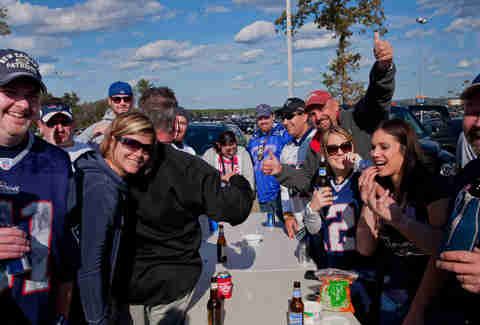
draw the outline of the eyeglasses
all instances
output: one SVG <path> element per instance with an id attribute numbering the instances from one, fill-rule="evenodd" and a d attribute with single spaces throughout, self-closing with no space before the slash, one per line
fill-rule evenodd
<path id="1" fill-rule="evenodd" d="M 126 137 L 119 136 L 115 136 L 115 139 L 128 148 L 133 151 L 137 151 L 142 148 L 144 152 L 151 153 L 153 150 L 153 144 L 144 144 L 134 139 Z"/>
<path id="2" fill-rule="evenodd" d="M 293 119 L 294 117 L 298 115 L 302 115 L 304 113 L 296 113 L 290 112 L 288 113 L 283 113 L 278 115 L 278 117 L 282 120 L 286 119 L 289 120 Z"/>
<path id="3" fill-rule="evenodd" d="M 124 103 L 130 103 L 132 101 L 132 97 L 130 96 L 120 97 L 116 96 L 118 97 L 111 97 L 111 100 L 116 104 L 118 104 L 123 100 Z"/>
<path id="4" fill-rule="evenodd" d="M 349 141 L 347 142 L 345 142 L 339 145 L 328 145 L 326 146 L 326 150 L 328 155 L 333 155 L 338 154 L 339 149 L 341 149 L 343 153 L 348 153 L 352 151 L 353 147 L 351 142 Z"/>
<path id="5" fill-rule="evenodd" d="M 59 124 L 60 124 L 64 127 L 70 126 L 72 125 L 72 121 L 67 119 L 60 119 L 54 120 L 56 119 L 51 119 L 45 123 L 48 128 L 52 128 Z"/>

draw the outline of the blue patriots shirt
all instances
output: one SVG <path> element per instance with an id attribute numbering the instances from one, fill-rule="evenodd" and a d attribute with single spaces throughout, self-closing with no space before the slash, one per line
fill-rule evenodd
<path id="1" fill-rule="evenodd" d="M 272 152 L 280 161 L 280 155 L 283 148 L 286 144 L 290 142 L 293 138 L 281 124 L 274 124 L 271 131 L 266 134 L 259 129 L 256 130 L 252 136 L 248 144 L 248 151 L 252 159 L 254 170 L 255 179 L 257 187 L 258 197 L 260 203 L 265 203 L 273 200 L 279 195 L 280 185 L 273 175 L 265 175 L 261 169 L 262 161 L 269 156 L 269 152 Z"/>
<path id="2" fill-rule="evenodd" d="M 0 157 L 0 223 L 18 225 L 22 225 L 29 235 L 31 246 L 31 261 L 32 271 L 27 275 L 14 277 L 7 274 L 5 266 L 5 260 L 0 261 L 0 304 L 5 312 L 2 324 L 6 320 L 6 324 L 29 324 L 36 325 L 51 323 L 55 315 L 55 300 L 52 294 L 52 279 L 63 281 L 72 280 L 74 275 L 73 267 L 74 263 L 73 259 L 75 255 L 71 250 L 75 248 L 72 235 L 66 228 L 67 201 L 72 174 L 70 160 L 67 153 L 35 136 L 28 134 L 28 145 L 13 158 Z"/>
<path id="3" fill-rule="evenodd" d="M 361 210 L 362 203 L 358 186 L 359 172 L 353 172 L 340 184 L 336 184 L 332 177 L 330 180 L 334 204 L 322 209 L 323 221 L 321 228 L 319 232 L 323 239 L 323 245 L 325 260 L 325 267 L 345 269 L 359 269 L 371 267 L 368 257 L 361 256 L 356 249 L 356 229 Z"/>

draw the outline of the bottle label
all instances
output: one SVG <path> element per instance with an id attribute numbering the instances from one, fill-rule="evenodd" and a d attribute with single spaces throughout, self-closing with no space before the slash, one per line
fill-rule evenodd
<path id="1" fill-rule="evenodd" d="M 291 312 L 289 312 L 288 319 L 288 325 L 303 325 L 303 313 Z"/>
<path id="2" fill-rule="evenodd" d="M 321 176 L 327 176 L 327 171 L 325 167 L 320 167 L 318 170 L 318 175 Z"/>
<path id="3" fill-rule="evenodd" d="M 296 298 L 301 298 L 302 294 L 301 296 L 301 290 L 299 289 L 294 289 L 293 292 L 293 297 Z"/>

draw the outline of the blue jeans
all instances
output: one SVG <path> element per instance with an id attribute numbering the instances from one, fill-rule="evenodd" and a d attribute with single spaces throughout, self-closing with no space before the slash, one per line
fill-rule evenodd
<path id="1" fill-rule="evenodd" d="M 283 213 L 282 208 L 280 192 L 279 192 L 276 197 L 270 201 L 263 203 L 259 203 L 260 211 L 266 213 L 270 212 L 272 215 L 276 216 L 278 220 L 280 220 L 284 223 Z"/>

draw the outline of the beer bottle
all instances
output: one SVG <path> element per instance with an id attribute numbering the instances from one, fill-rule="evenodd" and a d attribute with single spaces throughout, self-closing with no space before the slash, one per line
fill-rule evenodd
<path id="1" fill-rule="evenodd" d="M 289 305 L 288 318 L 288 325 L 303 325 L 304 317 L 304 305 L 302 301 L 302 297 L 300 285 L 300 281 L 294 281 L 293 291 L 293 295 Z"/>
<path id="2" fill-rule="evenodd" d="M 227 262 L 226 249 L 226 241 L 224 233 L 224 229 L 223 224 L 219 224 L 219 233 L 217 243 L 217 262 L 220 263 L 225 263 Z"/>
<path id="3" fill-rule="evenodd" d="M 328 175 L 328 165 L 326 160 L 324 156 L 322 156 L 320 161 L 317 175 L 316 184 L 315 184 L 317 189 L 322 187 L 326 187 L 329 186 Z"/>
<path id="4" fill-rule="evenodd" d="M 222 324 L 221 315 L 221 302 L 218 297 L 218 286 L 216 277 L 212 277 L 211 280 L 210 297 L 207 304 L 208 320 L 208 325 L 220 325 Z"/>

